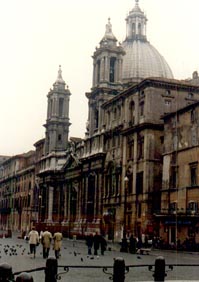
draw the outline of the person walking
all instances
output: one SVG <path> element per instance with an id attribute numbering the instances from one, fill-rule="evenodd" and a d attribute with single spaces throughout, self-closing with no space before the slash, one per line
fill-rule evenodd
<path id="1" fill-rule="evenodd" d="M 101 255 L 104 255 L 104 251 L 105 251 L 107 247 L 107 243 L 105 238 L 103 238 L 105 237 L 101 235 L 100 238 L 101 251 Z"/>
<path id="2" fill-rule="evenodd" d="M 39 235 L 37 231 L 36 231 L 34 226 L 33 226 L 31 231 L 30 231 L 28 235 L 30 250 L 30 256 L 31 258 L 35 258 L 36 254 L 36 247 L 38 243 L 39 245 Z"/>
<path id="3" fill-rule="evenodd" d="M 142 247 L 143 246 L 141 237 L 138 237 L 137 246 L 136 250 L 136 254 L 140 254 L 140 250 Z"/>
<path id="4" fill-rule="evenodd" d="M 93 241 L 93 234 L 91 233 L 87 235 L 86 238 L 86 244 L 88 248 L 88 255 L 92 255 L 92 251 Z"/>
<path id="5" fill-rule="evenodd" d="M 133 254 L 137 253 L 136 252 L 136 249 L 137 241 L 135 237 L 134 238 L 133 233 L 130 237 L 129 242 L 130 240 L 129 247 L 129 252 Z"/>
<path id="6" fill-rule="evenodd" d="M 43 257 L 44 259 L 48 258 L 49 254 L 50 248 L 52 237 L 51 231 L 50 233 L 47 229 L 46 227 L 46 229 L 43 233 L 42 235 L 41 242 L 43 246 Z"/>
<path id="7" fill-rule="evenodd" d="M 95 233 L 93 240 L 94 246 L 94 255 L 98 255 L 98 251 L 100 244 L 100 237 L 98 233 L 96 231 L 96 235 Z"/>
<path id="8" fill-rule="evenodd" d="M 54 241 L 54 245 L 53 247 L 55 254 L 56 259 L 59 259 L 60 255 L 61 248 L 63 236 L 61 232 L 57 232 L 55 233 L 54 233 L 53 237 Z"/>

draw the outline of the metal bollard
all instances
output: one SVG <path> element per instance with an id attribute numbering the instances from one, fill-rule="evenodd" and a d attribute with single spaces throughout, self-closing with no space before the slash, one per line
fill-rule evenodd
<path id="1" fill-rule="evenodd" d="M 154 275 L 154 281 L 156 281 L 160 282 L 165 281 L 165 275 L 166 277 L 165 268 L 165 261 L 164 257 L 160 256 L 156 258 L 155 263 L 155 269 L 153 277 Z"/>
<path id="2" fill-rule="evenodd" d="M 123 258 L 119 257 L 117 257 L 114 262 L 113 271 L 113 282 L 124 282 L 125 280 L 125 262 Z"/>
<path id="3" fill-rule="evenodd" d="M 28 273 L 25 272 L 21 273 L 18 277 L 17 275 L 16 282 L 34 282 L 33 277 Z"/>
<path id="4" fill-rule="evenodd" d="M 5 282 L 9 281 L 13 279 L 12 268 L 11 266 L 6 263 L 2 263 L 1 265 L 0 263 L 0 281 Z"/>
<path id="5" fill-rule="evenodd" d="M 56 282 L 57 280 L 57 272 L 58 266 L 57 259 L 53 257 L 49 257 L 46 262 L 45 277 L 45 282 Z"/>

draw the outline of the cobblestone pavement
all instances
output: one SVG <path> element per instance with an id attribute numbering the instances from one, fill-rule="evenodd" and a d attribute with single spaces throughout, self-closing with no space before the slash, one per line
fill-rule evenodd
<path id="1" fill-rule="evenodd" d="M 60 275 L 62 281 L 79 282 L 77 281 L 86 282 L 88 281 L 99 282 L 111 281 L 108 278 L 112 275 L 105 274 L 102 269 L 88 268 L 80 268 L 86 266 L 92 267 L 99 266 L 106 266 L 112 267 L 114 263 L 114 258 L 120 257 L 124 258 L 126 266 L 130 266 L 129 273 L 126 274 L 125 282 L 140 281 L 153 281 L 153 273 L 149 271 L 147 266 L 141 268 L 141 265 L 154 264 L 157 256 L 164 256 L 166 264 L 199 264 L 199 257 L 198 253 L 178 253 L 171 251 L 152 250 L 149 255 L 138 255 L 119 252 L 119 245 L 108 244 L 112 251 L 106 251 L 104 256 L 87 256 L 87 249 L 84 241 L 75 241 L 64 238 L 62 249 L 61 256 L 58 262 L 58 266 L 79 266 L 79 268 L 69 268 L 69 272 Z M 0 239 L 0 263 L 7 263 L 12 266 L 13 273 L 37 268 L 41 267 L 45 267 L 46 261 L 42 256 L 42 246 L 40 245 L 37 249 L 36 259 L 32 259 L 29 254 L 29 245 L 27 241 L 17 238 L 17 234 L 13 234 L 13 238 L 6 238 Z M 176 280 L 180 281 L 185 280 L 190 281 L 192 280 L 199 281 L 199 267 L 190 266 L 192 267 L 174 267 L 173 271 L 168 272 L 165 281 Z M 37 272 L 33 272 L 30 274 L 34 277 L 34 282 L 40 282 L 45 281 L 44 270 Z M 59 273 L 64 272 L 63 267 L 59 267 L 58 271 Z M 113 269 L 108 267 L 107 272 L 112 274 Z M 54 253 L 51 247 L 50 256 L 54 257 Z"/>

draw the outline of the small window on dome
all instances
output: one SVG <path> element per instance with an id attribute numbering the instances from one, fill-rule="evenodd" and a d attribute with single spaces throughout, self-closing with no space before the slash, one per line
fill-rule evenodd
<path id="1" fill-rule="evenodd" d="M 171 95 L 171 91 L 170 90 L 166 90 L 166 95 L 169 96 Z"/>

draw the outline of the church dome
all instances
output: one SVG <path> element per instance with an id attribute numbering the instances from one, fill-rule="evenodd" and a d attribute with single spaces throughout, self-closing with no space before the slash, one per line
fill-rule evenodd
<path id="1" fill-rule="evenodd" d="M 131 42 L 124 42 L 123 47 L 126 53 L 123 59 L 123 80 L 137 80 L 142 79 L 148 77 L 154 77 L 173 78 L 172 72 L 169 66 L 164 58 L 149 42 L 145 41 L 146 42 L 139 40 L 135 40 Z"/>
<path id="2" fill-rule="evenodd" d="M 135 7 L 129 13 L 126 19 L 127 29 L 127 33 L 126 38 L 122 45 L 126 54 L 123 58 L 123 68 L 122 77 L 124 82 L 132 81 L 137 82 L 147 77 L 152 77 L 173 78 L 172 72 L 169 66 L 163 56 L 147 41 L 146 34 L 146 25 L 147 19 L 146 17 L 138 5 L 138 0 L 136 0 Z"/>

